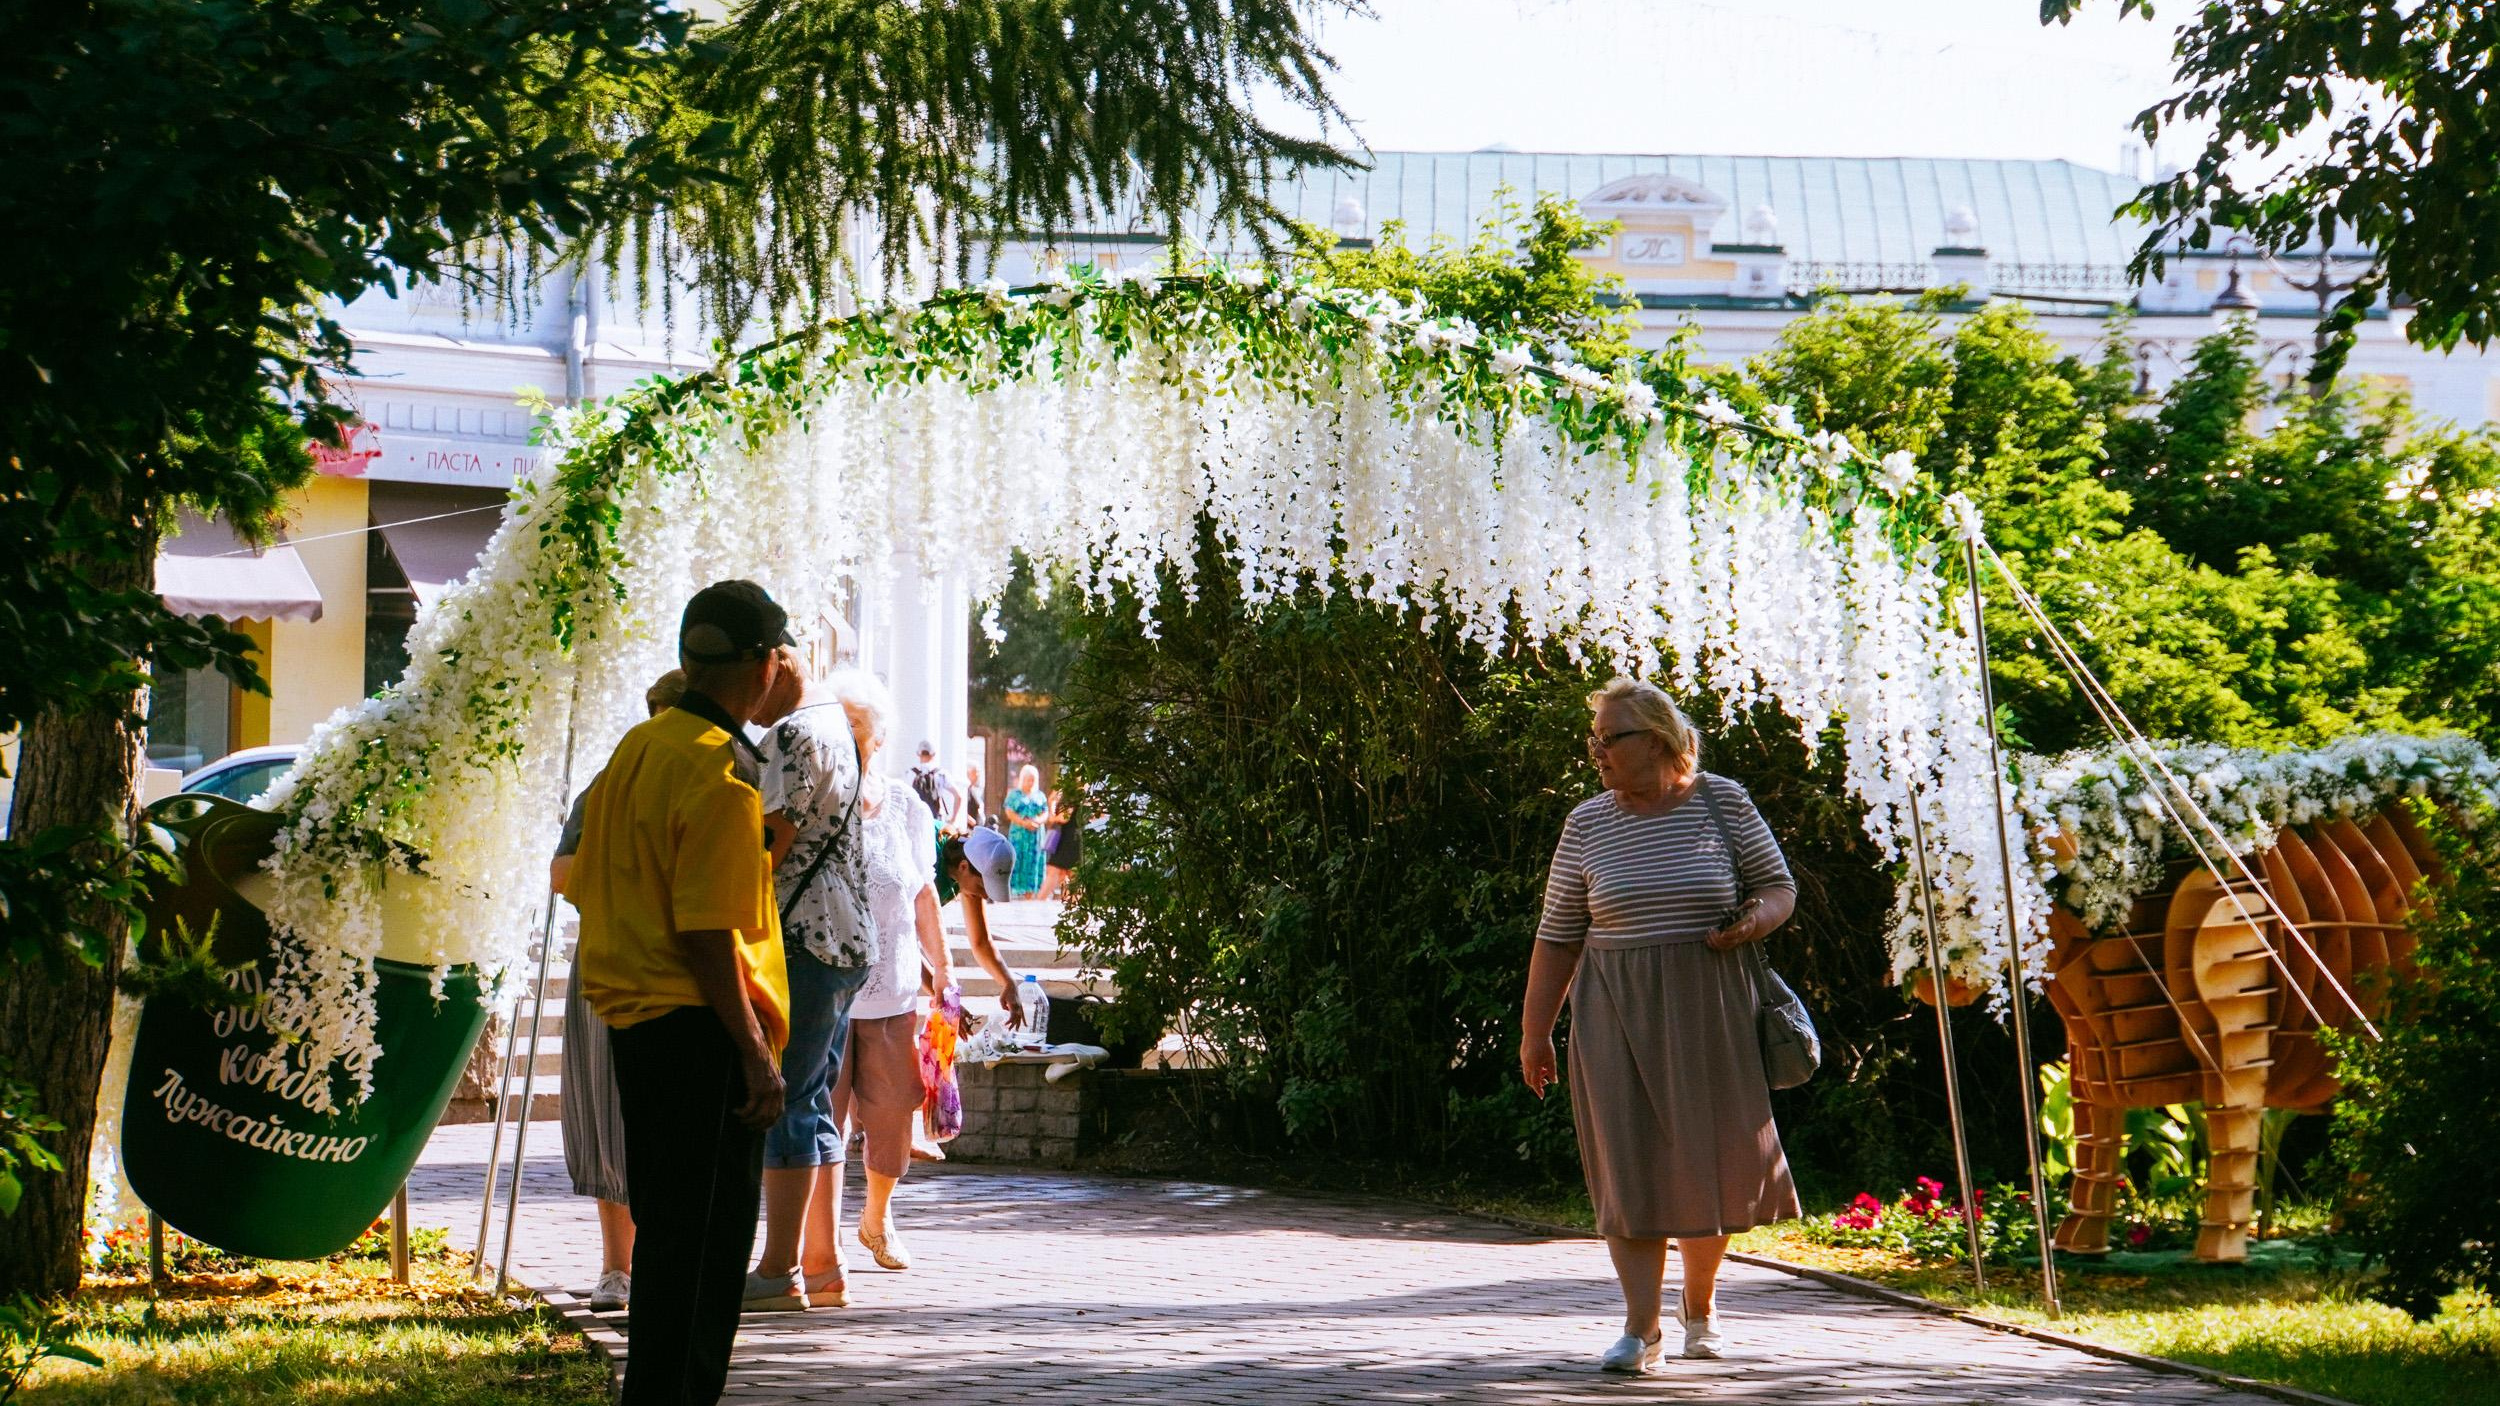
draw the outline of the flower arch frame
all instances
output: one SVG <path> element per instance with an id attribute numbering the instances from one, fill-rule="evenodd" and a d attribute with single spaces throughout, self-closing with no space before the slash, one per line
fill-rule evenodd
<path id="1" fill-rule="evenodd" d="M 523 484 L 476 570 L 419 618 L 402 682 L 323 724 L 271 804 L 287 818 L 268 869 L 279 954 L 267 1015 L 314 1065 L 338 1061 L 361 1081 L 372 1069 L 373 963 L 384 947 L 384 895 L 413 918 L 423 963 L 508 971 L 526 951 L 546 902 L 544 878 L 566 796 L 639 716 L 643 683 L 674 662 L 669 626 L 686 593 L 709 578 L 752 576 L 786 601 L 824 600 L 905 560 L 968 562 L 976 597 L 997 592 L 1012 550 L 1064 568 L 1094 597 L 1190 571 L 1196 530 L 1208 522 L 1253 606 L 1306 584 L 1445 619 L 1488 646 L 1516 629 L 1742 705 L 1776 703 L 1813 748 L 1835 739 L 1871 837 L 1907 873 L 1915 796 L 1951 973 L 1992 984 L 2009 969 L 2009 924 L 2041 929 L 2047 896 L 2036 860 L 2004 882 L 1994 825 L 2016 796 L 1991 763 L 1975 650 L 1941 574 L 1952 513 L 1903 458 L 1871 463 L 1838 436 L 1804 434 L 1785 405 L 1747 417 L 1663 360 L 1598 370 L 1399 299 L 1217 268 L 1192 277 L 1073 278 L 1026 291 L 995 284 L 871 310 L 547 422 L 548 458 Z M 1892 924 L 1896 972 L 1924 960 L 1906 882 Z"/>

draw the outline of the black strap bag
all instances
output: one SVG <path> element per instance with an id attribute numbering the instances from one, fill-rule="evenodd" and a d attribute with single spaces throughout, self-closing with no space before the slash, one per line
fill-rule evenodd
<path id="1" fill-rule="evenodd" d="M 1757 1031 L 1763 1066 L 1770 1089 L 1785 1089 L 1805 1084 L 1818 1069 L 1820 1060 L 1819 1038 L 1804 1004 L 1766 960 L 1759 940 L 1744 944 L 1743 950 L 1752 978 L 1757 1007 Z M 1713 779 L 1706 774 L 1698 780 L 1702 797 L 1733 868 L 1738 851 Z"/>

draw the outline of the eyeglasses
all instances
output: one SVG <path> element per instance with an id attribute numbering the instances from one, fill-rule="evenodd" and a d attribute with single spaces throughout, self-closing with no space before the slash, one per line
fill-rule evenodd
<path id="1" fill-rule="evenodd" d="M 1607 734 L 1592 734 L 1585 739 L 1586 747 L 1592 760 L 1599 759 L 1616 744 L 1623 740 L 1634 737 L 1648 735 L 1649 729 L 1631 729 Z"/>

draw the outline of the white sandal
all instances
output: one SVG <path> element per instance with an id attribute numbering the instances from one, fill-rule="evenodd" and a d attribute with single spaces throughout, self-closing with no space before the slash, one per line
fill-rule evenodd
<path id="1" fill-rule="evenodd" d="M 1662 1359 L 1664 1346 L 1664 1337 L 1662 1328 L 1646 1341 L 1629 1333 L 1622 1335 L 1601 1358 L 1600 1367 L 1602 1371 L 1625 1374 L 1645 1374 Z"/>

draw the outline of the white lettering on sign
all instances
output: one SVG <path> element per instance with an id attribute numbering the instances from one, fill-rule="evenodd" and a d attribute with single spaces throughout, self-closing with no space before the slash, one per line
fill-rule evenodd
<path id="1" fill-rule="evenodd" d="M 276 1114 L 264 1119 L 232 1111 L 186 1088 L 181 1074 L 169 1067 L 152 1096 L 161 1100 L 169 1123 L 197 1123 L 213 1135 L 221 1135 L 257 1150 L 308 1161 L 342 1163 L 355 1161 L 370 1145 L 367 1137 L 344 1139 L 288 1129 Z"/>
<path id="2" fill-rule="evenodd" d="M 249 1033 L 261 1029 L 261 1017 L 257 1004 L 245 1006 L 230 1006 L 219 1009 L 212 1018 L 212 1029 L 220 1040 L 240 1031 Z M 228 974 L 227 983 L 230 988 L 248 996 L 258 995 L 263 987 L 258 967 L 250 967 Z"/>
<path id="3" fill-rule="evenodd" d="M 1687 257 L 1687 236 L 1682 233 L 1626 233 L 1619 238 L 1620 261 L 1627 264 L 1662 265 L 1683 265 Z"/>

